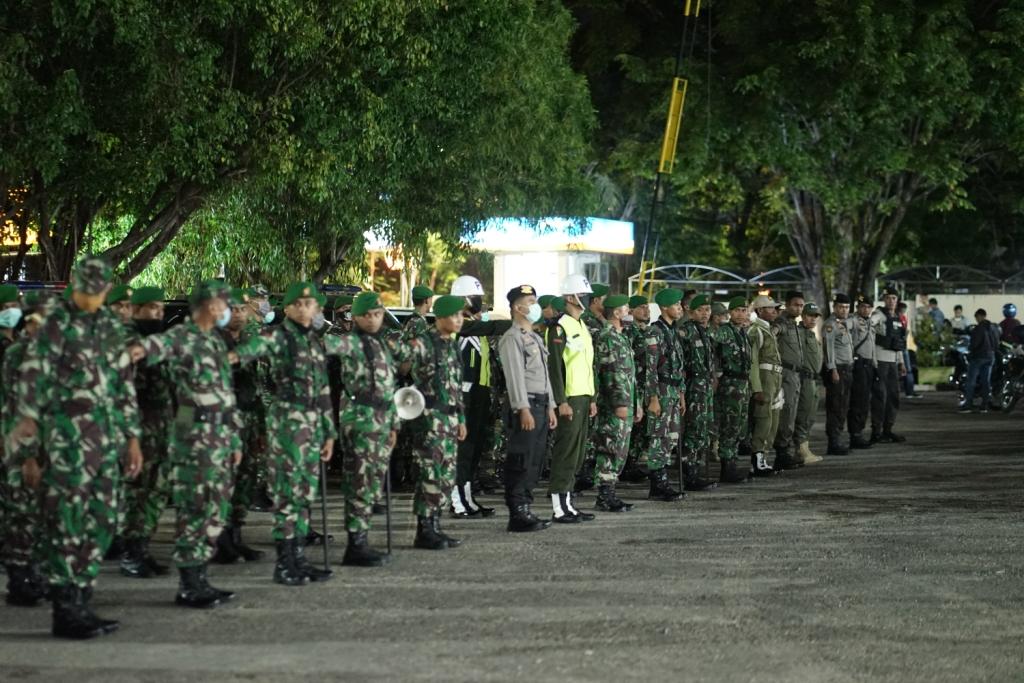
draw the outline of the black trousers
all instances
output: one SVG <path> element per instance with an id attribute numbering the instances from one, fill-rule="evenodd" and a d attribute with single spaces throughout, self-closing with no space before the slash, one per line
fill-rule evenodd
<path id="1" fill-rule="evenodd" d="M 865 428 L 871 411 L 872 391 L 876 376 L 875 368 L 869 360 L 863 359 L 857 359 L 853 366 L 848 418 L 848 431 L 851 436 L 859 436 Z"/>
<path id="2" fill-rule="evenodd" d="M 897 363 L 879 362 L 877 370 L 877 379 L 872 390 L 871 419 L 873 433 L 882 433 L 890 431 L 894 425 L 900 404 L 901 382 Z"/>
<path id="3" fill-rule="evenodd" d="M 511 510 L 518 505 L 533 503 L 533 490 L 537 485 L 545 459 L 548 433 L 548 404 L 547 397 L 530 396 L 530 412 L 534 421 L 534 429 L 530 431 L 521 430 L 518 411 L 510 409 L 508 417 L 507 446 L 507 454 L 504 469 L 504 486 L 506 503 Z"/>
<path id="4" fill-rule="evenodd" d="M 467 434 L 466 439 L 458 444 L 456 463 L 456 484 L 461 485 L 475 480 L 481 458 L 489 444 L 489 438 L 493 429 L 491 414 L 491 388 L 473 384 L 469 392 L 463 393 Z"/>
<path id="5" fill-rule="evenodd" d="M 850 403 L 853 380 L 853 365 L 837 365 L 836 369 L 839 375 L 839 382 L 833 382 L 830 372 L 826 371 L 825 375 L 826 417 L 826 433 L 830 442 L 837 440 L 844 428 L 850 408 Z"/>

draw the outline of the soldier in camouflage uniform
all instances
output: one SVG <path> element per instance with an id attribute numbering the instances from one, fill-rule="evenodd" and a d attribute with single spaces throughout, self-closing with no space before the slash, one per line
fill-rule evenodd
<path id="1" fill-rule="evenodd" d="M 719 438 L 720 482 L 726 484 L 744 483 L 748 480 L 746 468 L 737 468 L 739 444 L 747 429 L 750 398 L 751 350 L 746 331 L 749 322 L 748 310 L 745 298 L 741 296 L 729 300 L 728 309 L 730 320 L 720 325 L 715 334 L 715 344 L 721 374 L 715 396 L 715 413 L 718 420 Z"/>
<path id="2" fill-rule="evenodd" d="M 673 326 L 683 314 L 681 302 L 682 292 L 674 287 L 658 291 L 654 302 L 662 309 L 660 318 L 648 326 L 645 342 L 643 371 L 645 382 L 643 395 L 647 424 L 647 451 L 645 461 L 650 480 L 649 498 L 670 503 L 683 498 L 685 494 L 674 489 L 669 482 L 667 469 L 677 445 L 680 434 L 682 416 L 686 409 L 684 360 L 678 337 Z"/>
<path id="3" fill-rule="evenodd" d="M 715 368 L 714 373 L 717 398 L 717 387 L 722 373 L 719 363 L 717 344 L 718 332 L 721 326 L 729 321 L 729 313 L 726 304 L 719 302 L 713 302 L 711 306 L 711 315 L 708 330 L 714 352 L 714 362 Z M 719 450 L 719 436 L 720 418 L 716 399 L 715 402 L 714 417 L 710 425 L 711 446 L 708 455 L 706 472 L 710 475 L 713 465 L 720 463 Z"/>
<path id="4" fill-rule="evenodd" d="M 128 284 L 118 284 L 112 286 L 111 290 L 106 299 L 106 304 L 110 309 L 125 326 L 130 328 L 132 323 L 133 311 L 131 300 L 133 290 Z"/>
<path id="5" fill-rule="evenodd" d="M 354 330 L 340 337 L 337 347 L 342 385 L 348 389 L 344 391 L 340 421 L 342 439 L 345 443 L 343 489 L 346 497 L 345 512 L 348 541 L 343 564 L 354 566 L 382 566 L 390 558 L 369 547 L 367 534 L 370 528 L 373 507 L 380 499 L 390 453 L 396 442 L 399 421 L 393 400 L 396 388 L 395 363 L 390 350 L 379 334 L 383 322 L 384 310 L 377 293 L 363 292 L 355 298 L 352 309 Z"/>
<path id="6" fill-rule="evenodd" d="M 637 376 L 636 380 L 638 388 L 642 389 L 646 384 L 644 373 L 644 354 L 647 329 L 650 323 L 650 311 L 647 297 L 635 295 L 629 298 L 629 305 L 632 317 L 631 323 L 623 329 L 633 350 Z M 620 479 L 624 481 L 637 482 L 646 480 L 647 476 L 640 463 L 644 460 L 647 448 L 646 435 L 646 414 L 638 413 L 642 415 L 640 420 L 634 424 L 631 432 L 628 456 Z"/>
<path id="7" fill-rule="evenodd" d="M 310 529 L 310 511 L 320 483 L 320 461 L 327 462 L 332 458 L 336 429 L 333 419 L 326 362 L 327 354 L 337 352 L 339 337 L 330 334 L 321 338 L 313 332 L 312 323 L 325 299 L 311 282 L 296 282 L 289 286 L 282 301 L 286 318 L 281 324 L 265 328 L 260 335 L 247 340 L 235 348 L 234 352 L 242 363 L 268 356 L 275 391 L 268 412 L 268 426 L 272 475 L 272 490 L 275 503 L 273 537 L 277 544 L 277 561 L 274 573 L 274 582 L 292 586 L 330 579 L 332 572 L 315 567 L 305 558 L 305 539 Z"/>
<path id="8" fill-rule="evenodd" d="M 700 294 L 693 297 L 689 303 L 689 318 L 676 328 L 683 353 L 686 378 L 685 389 L 687 409 L 683 434 L 683 456 L 684 489 L 688 491 L 710 490 L 716 487 L 717 482 L 703 479 L 700 475 L 705 468 L 711 445 L 711 432 L 714 419 L 715 363 L 713 343 L 708 328 L 711 312 L 711 303 L 706 295 Z"/>
<path id="9" fill-rule="evenodd" d="M 53 636 L 80 639 L 116 631 L 118 622 L 98 618 L 88 606 L 102 557 L 115 534 L 117 482 L 119 478 L 119 456 L 127 455 L 125 475 L 134 478 L 141 468 L 140 431 L 131 364 L 122 325 L 108 309 L 100 308 L 110 289 L 111 269 L 105 260 L 92 256 L 83 258 L 73 270 L 70 296 L 57 304 L 26 351 L 16 386 L 18 422 L 7 443 L 24 447 L 16 451 L 24 460 L 20 462 L 24 484 L 34 489 L 42 482 L 44 532 L 41 546 L 53 604 Z M 38 455 L 41 447 L 49 462 L 41 471 Z"/>
<path id="10" fill-rule="evenodd" d="M 598 283 L 591 283 L 592 294 L 586 310 L 582 314 L 580 319 L 587 328 L 593 340 L 596 336 L 605 325 L 604 308 L 604 300 L 609 293 L 610 289 L 609 285 Z M 595 443 L 593 439 L 588 439 L 583 462 L 578 472 L 574 488 L 575 494 L 593 487 L 596 458 Z M 597 424 L 597 414 L 590 418 L 588 434 L 593 434 Z M 596 370 L 596 354 L 595 356 L 595 374 Z"/>
<path id="11" fill-rule="evenodd" d="M 242 460 L 241 425 L 232 388 L 228 349 L 216 329 L 226 327 L 230 319 L 229 288 L 218 280 L 207 280 L 195 286 L 189 298 L 191 314 L 189 319 L 165 332 L 149 335 L 132 348 L 133 357 L 149 366 L 165 364 L 172 380 L 176 409 L 170 439 L 169 457 L 172 500 L 177 515 L 173 559 L 179 571 L 180 581 L 176 604 L 187 607 L 210 608 L 233 598 L 235 594 L 210 586 L 207 577 L 207 565 L 213 555 L 216 541 L 223 530 L 229 510 L 234 467 Z"/>
<path id="12" fill-rule="evenodd" d="M 416 420 L 423 439 L 415 445 L 418 470 L 413 510 L 417 517 L 416 548 L 439 550 L 459 546 L 461 541 L 445 534 L 440 527 L 440 514 L 452 491 L 457 444 L 466 438 L 462 386 L 462 366 L 455 337 L 462 327 L 464 300 L 461 296 L 440 296 L 434 303 L 435 326 L 429 333 L 415 340 L 413 347 L 414 358 L 413 377 L 415 384 L 424 396 L 427 405 L 424 414 Z"/>
<path id="13" fill-rule="evenodd" d="M 211 561 L 222 564 L 231 564 L 240 559 L 250 562 L 261 560 L 263 553 L 248 546 L 242 539 L 242 530 L 259 485 L 259 463 L 266 449 L 266 409 L 260 394 L 259 361 L 233 367 L 232 382 L 239 414 L 243 425 L 240 436 L 242 444 L 242 460 L 235 469 L 228 523 L 217 540 L 217 549 Z M 218 330 L 229 352 L 259 331 L 250 325 L 252 290 L 233 288 L 230 295 L 231 319 L 227 326 Z"/>
<path id="14" fill-rule="evenodd" d="M 426 315 L 430 311 L 434 295 L 434 291 L 425 286 L 417 285 L 412 289 L 412 295 L 414 310 L 412 314 L 407 320 L 403 329 L 403 339 L 407 341 L 427 334 L 430 329 L 430 324 L 427 320 Z"/>
<path id="15" fill-rule="evenodd" d="M 623 318 L 628 314 L 628 297 L 624 295 L 611 295 L 604 299 L 604 325 L 595 338 L 596 385 L 598 412 L 593 442 L 596 455 L 594 483 L 599 489 L 595 509 L 611 512 L 627 512 L 633 507 L 617 497 L 615 488 L 629 449 L 630 433 L 635 423 L 639 422 L 643 409 L 638 405 L 636 369 L 632 345 L 623 327 Z"/>
<path id="16" fill-rule="evenodd" d="M 144 461 L 140 476 L 125 485 L 123 537 L 126 549 L 120 560 L 120 572 L 127 577 L 146 578 L 167 575 L 169 568 L 160 564 L 149 554 L 148 545 L 155 531 L 169 495 L 168 474 L 168 440 L 175 409 L 172 382 L 169 369 L 162 365 L 135 368 L 135 384 L 142 430 L 141 444 Z M 164 330 L 164 291 L 158 287 L 142 287 L 130 292 L 132 320 L 127 328 L 129 337 L 133 342 Z"/>

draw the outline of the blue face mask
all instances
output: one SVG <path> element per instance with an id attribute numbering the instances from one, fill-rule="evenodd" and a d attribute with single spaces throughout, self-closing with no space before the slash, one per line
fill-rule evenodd
<path id="1" fill-rule="evenodd" d="M 232 312 L 229 306 L 224 311 L 220 316 L 216 322 L 216 326 L 219 328 L 225 328 L 229 323 L 231 319 Z"/>
<path id="2" fill-rule="evenodd" d="M 274 321 L 275 317 L 275 311 L 271 310 L 264 314 L 263 321 L 264 323 L 269 325 Z"/>
<path id="3" fill-rule="evenodd" d="M 491 317 L 489 311 L 482 313 L 481 318 L 480 318 L 482 322 L 486 322 L 490 321 Z"/>
<path id="4" fill-rule="evenodd" d="M 15 328 L 22 318 L 22 310 L 19 308 L 9 308 L 0 312 L 0 328 Z"/>

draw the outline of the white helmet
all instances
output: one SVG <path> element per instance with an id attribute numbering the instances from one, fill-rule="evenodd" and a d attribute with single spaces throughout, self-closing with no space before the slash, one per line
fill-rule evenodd
<path id="1" fill-rule="evenodd" d="M 481 283 L 477 278 L 467 275 L 461 275 L 453 282 L 450 293 L 451 295 L 468 297 L 475 296 L 484 296 L 485 293 Z"/>
<path id="2" fill-rule="evenodd" d="M 565 277 L 561 284 L 560 293 L 564 295 L 573 294 L 592 293 L 591 285 L 589 281 L 585 276 L 578 274 L 573 274 Z"/>

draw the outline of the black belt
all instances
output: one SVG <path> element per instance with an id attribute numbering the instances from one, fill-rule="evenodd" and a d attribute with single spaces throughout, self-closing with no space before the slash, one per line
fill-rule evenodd
<path id="1" fill-rule="evenodd" d="M 531 403 L 535 403 L 540 406 L 544 406 L 548 405 L 548 394 L 536 394 L 530 393 L 528 395 L 528 399 Z"/>
<path id="2" fill-rule="evenodd" d="M 745 379 L 749 380 L 749 373 L 739 373 L 723 372 L 723 378 L 732 379 Z"/>
<path id="3" fill-rule="evenodd" d="M 818 379 L 818 374 L 813 372 L 804 370 L 800 370 L 799 373 L 802 379 Z"/>
<path id="4" fill-rule="evenodd" d="M 453 405 L 440 403 L 433 397 L 427 397 L 425 400 L 425 407 L 428 409 L 437 411 L 450 416 L 458 415 L 459 413 L 458 407 Z"/>
<path id="5" fill-rule="evenodd" d="M 802 370 L 792 364 L 785 362 L 781 362 L 782 367 L 787 370 L 794 372 L 801 373 L 802 375 Z"/>
<path id="6" fill-rule="evenodd" d="M 388 406 L 388 403 L 376 395 L 365 393 L 353 395 L 353 401 L 358 404 L 374 408 L 380 410 L 386 410 Z"/>
<path id="7" fill-rule="evenodd" d="M 219 407 L 182 406 L 182 409 L 191 410 L 193 414 L 193 423 L 200 423 L 217 425 L 226 424 L 229 420 L 229 415 Z"/>

